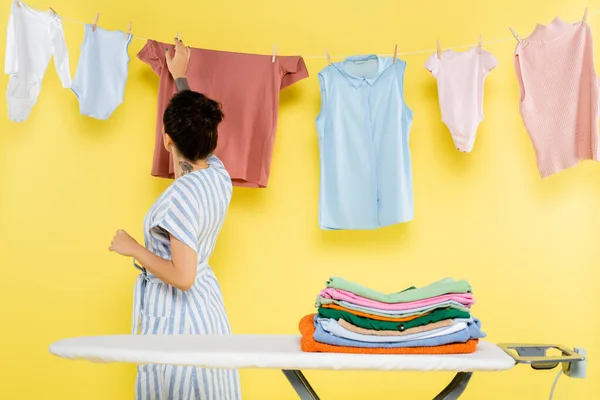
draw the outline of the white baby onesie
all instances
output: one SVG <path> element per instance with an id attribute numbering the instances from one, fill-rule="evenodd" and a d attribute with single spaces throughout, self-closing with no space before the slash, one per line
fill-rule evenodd
<path id="1" fill-rule="evenodd" d="M 467 153 L 472 151 L 475 141 L 478 125 L 483 121 L 483 92 L 485 79 L 488 74 L 498 63 L 492 54 L 482 49 L 475 47 L 467 51 L 461 52 L 455 52 L 451 50 L 445 50 L 439 57 L 435 52 L 427 61 L 425 66 L 437 80 L 439 103 L 441 109 L 442 119 L 449 129 L 456 147 L 459 151 Z"/>
<path id="2" fill-rule="evenodd" d="M 63 87 L 68 89 L 71 85 L 71 79 L 68 53 L 64 37 L 61 19 L 51 11 L 38 11 L 29 7 L 24 3 L 15 1 L 12 5 L 7 32 L 7 42 L 5 62 L 5 73 L 10 75 L 7 91 L 8 115 L 12 121 L 21 122 L 27 119 L 36 101 L 41 88 L 42 79 L 51 57 L 54 55 L 54 63 Z"/>

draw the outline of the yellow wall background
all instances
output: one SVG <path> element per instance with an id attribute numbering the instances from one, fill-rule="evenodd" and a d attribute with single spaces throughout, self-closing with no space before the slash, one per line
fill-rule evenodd
<path id="1" fill-rule="evenodd" d="M 314 120 L 320 103 L 317 75 L 326 60 L 306 60 L 311 76 L 282 93 L 279 124 L 269 189 L 236 189 L 227 219 L 211 263 L 220 280 L 235 333 L 295 333 L 299 317 L 311 311 L 315 296 L 330 275 L 340 275 L 389 292 L 451 276 L 470 280 L 478 302 L 474 309 L 492 341 L 549 342 L 587 348 L 590 361 L 587 380 L 560 379 L 555 399 L 600 399 L 600 341 L 600 278 L 597 243 L 600 236 L 600 165 L 590 162 L 542 181 L 539 177 L 532 148 L 518 113 L 518 87 L 512 62 L 514 40 L 487 46 L 501 64 L 488 77 L 485 92 L 485 117 L 472 155 L 457 153 L 448 131 L 441 121 L 434 78 L 423 68 L 427 55 L 407 55 L 406 100 L 415 113 L 411 137 L 416 215 L 412 223 L 366 232 L 324 232 L 317 225 L 319 166 Z M 135 270 L 129 260 L 106 251 L 115 229 L 124 228 L 141 240 L 143 216 L 169 182 L 149 176 L 153 149 L 158 78 L 134 56 L 144 43 L 135 39 L 130 46 L 131 61 L 124 102 L 107 122 L 80 116 L 77 100 L 70 90 L 62 89 L 51 63 L 39 99 L 28 121 L 18 124 L 8 121 L 5 96 L 0 97 L 0 310 L 0 397 L 4 399 L 132 399 L 135 368 L 129 365 L 102 365 L 58 359 L 47 353 L 48 344 L 68 336 L 129 333 Z M 508 0 L 501 2 L 467 0 L 420 2 L 379 1 L 365 3 L 339 0 L 288 2 L 270 0 L 209 2 L 140 0 L 118 1 L 30 0 L 29 5 L 42 10 L 50 6 L 63 16 L 91 22 L 98 11 L 102 28 L 125 30 L 130 19 L 137 35 L 167 41 L 179 30 L 184 41 L 195 47 L 268 54 L 276 43 L 281 54 L 322 54 L 324 46 L 334 54 L 391 53 L 396 42 L 401 52 L 434 48 L 438 38 L 444 47 L 476 42 L 479 32 L 488 40 L 510 37 L 509 25 L 526 37 L 538 22 L 547 23 L 557 15 L 571 22 L 580 18 L 587 3 L 581 0 Z M 451 379 L 452 373 L 397 373 L 311 372 L 306 374 L 324 399 L 431 398 Z M 464 399 L 546 399 L 556 370 L 540 373 L 521 366 L 505 373 L 476 373 Z M 296 399 L 280 371 L 242 371 L 243 391 L 246 399 Z M 63 21 L 74 75 L 83 36 L 83 26 Z M 0 22 L 8 21 L 9 0 L 0 7 Z M 600 16 L 589 17 L 592 28 L 600 31 Z M 0 29 L 0 43 L 5 44 L 5 29 Z"/>

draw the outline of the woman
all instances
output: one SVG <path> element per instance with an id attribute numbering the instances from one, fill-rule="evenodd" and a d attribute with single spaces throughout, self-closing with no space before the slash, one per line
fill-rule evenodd
<path id="1" fill-rule="evenodd" d="M 231 179 L 220 160 L 212 154 L 217 144 L 217 127 L 224 117 L 219 104 L 199 93 L 190 91 L 185 76 L 191 51 L 176 39 L 174 56 L 166 54 L 167 66 L 177 84 L 178 93 L 174 95 L 164 113 L 164 145 L 172 155 L 176 171 L 175 180 L 157 200 L 146 216 L 144 225 L 145 247 L 139 244 L 122 229 L 117 232 L 109 249 L 122 255 L 134 258 L 134 264 L 142 271 L 136 283 L 134 294 L 133 334 L 138 333 L 138 322 L 141 315 L 140 334 L 231 334 L 218 282 L 208 263 L 228 208 L 232 193 Z M 185 400 L 236 400 L 241 398 L 237 371 L 158 365 L 138 366 L 135 395 L 138 400 L 172 399 Z"/>

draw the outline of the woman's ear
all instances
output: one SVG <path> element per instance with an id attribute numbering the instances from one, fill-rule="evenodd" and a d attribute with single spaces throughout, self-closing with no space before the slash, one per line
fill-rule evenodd
<path id="1" fill-rule="evenodd" d="M 173 142 L 170 136 L 164 132 L 164 128 L 163 131 L 163 142 L 165 149 L 169 152 L 171 152 L 171 149 L 173 145 Z"/>

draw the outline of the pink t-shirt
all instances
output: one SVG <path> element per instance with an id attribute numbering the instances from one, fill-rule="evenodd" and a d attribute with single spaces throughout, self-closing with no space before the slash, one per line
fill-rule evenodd
<path id="1" fill-rule="evenodd" d="M 273 64 L 271 55 L 256 55 L 192 48 L 189 67 L 186 76 L 191 89 L 201 93 L 221 103 L 225 117 L 219 128 L 218 146 L 215 153 L 223 162 L 233 181 L 233 185 L 257 188 L 267 187 L 275 135 L 280 90 L 308 76 L 308 72 L 302 58 L 298 56 L 277 56 Z M 173 55 L 173 45 L 149 40 L 138 54 L 138 58 L 152 67 L 153 71 L 160 77 L 154 157 L 151 175 L 160 177 L 174 178 L 172 158 L 163 145 L 162 132 L 163 126 L 162 119 L 164 111 L 170 99 L 176 92 L 176 86 L 166 66 L 165 55 L 167 47 Z"/>
<path id="2" fill-rule="evenodd" d="M 402 311 L 417 308 L 434 306 L 441 303 L 452 301 L 468 306 L 472 306 L 475 302 L 471 293 L 451 293 L 404 303 L 385 303 L 363 297 L 341 289 L 327 288 L 320 292 L 319 296 L 340 301 L 345 301 L 360 306 L 369 307 L 381 310 L 394 311 Z"/>

